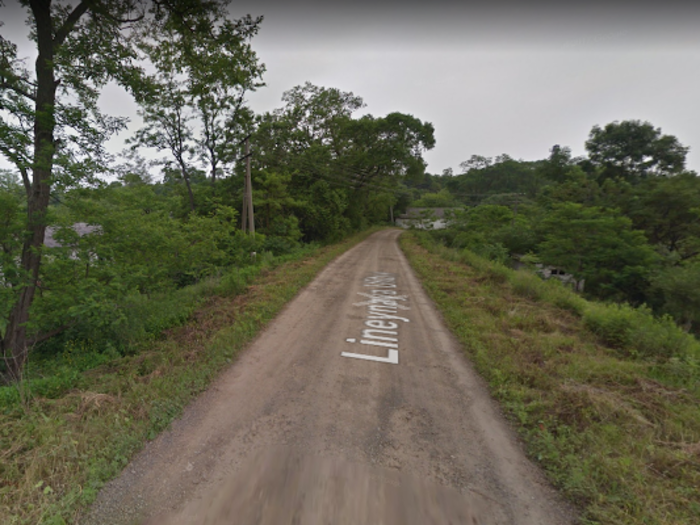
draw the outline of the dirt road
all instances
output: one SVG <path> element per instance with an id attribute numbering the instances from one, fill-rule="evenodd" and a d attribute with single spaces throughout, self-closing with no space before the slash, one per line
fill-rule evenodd
<path id="1" fill-rule="evenodd" d="M 385 229 L 336 259 L 299 295 L 203 396 L 190 406 L 172 428 L 148 445 L 117 479 L 104 488 L 85 524 L 188 523 L 282 524 L 402 524 L 455 523 L 556 525 L 574 523 L 573 513 L 548 486 L 540 472 L 525 458 L 520 446 L 415 277 L 396 242 L 400 231 Z"/>

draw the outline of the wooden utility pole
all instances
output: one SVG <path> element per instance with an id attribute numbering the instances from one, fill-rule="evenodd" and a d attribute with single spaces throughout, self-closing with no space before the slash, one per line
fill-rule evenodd
<path id="1" fill-rule="evenodd" d="M 249 231 L 255 236 L 254 214 L 253 205 L 252 189 L 251 170 L 250 153 L 249 138 L 246 138 L 245 148 L 246 158 L 246 183 L 247 203 L 248 211 Z"/>
<path id="2" fill-rule="evenodd" d="M 242 231 L 245 232 L 246 230 L 247 217 L 248 205 L 247 196 L 248 188 L 248 184 L 247 173 L 244 179 L 244 184 L 242 202 Z"/>
<path id="3" fill-rule="evenodd" d="M 393 226 L 394 222 L 393 205 L 394 204 L 390 205 L 390 221 Z"/>

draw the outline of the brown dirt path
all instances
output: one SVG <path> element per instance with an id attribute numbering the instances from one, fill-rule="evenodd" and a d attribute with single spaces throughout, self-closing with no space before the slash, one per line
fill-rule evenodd
<path id="1" fill-rule="evenodd" d="M 575 514 L 546 483 L 542 474 L 524 455 L 520 445 L 419 283 L 396 243 L 400 230 L 381 230 L 331 263 L 283 311 L 208 391 L 191 404 L 172 428 L 147 445 L 117 479 L 105 486 L 84 523 L 88 525 L 217 523 L 264 524 L 380 523 L 389 524 L 463 523 L 541 525 L 575 523 Z M 392 346 L 398 338 L 398 364 L 341 356 L 342 351 L 387 358 L 392 347 L 359 343 L 363 340 Z M 378 303 L 383 295 L 395 299 Z M 386 332 L 365 332 L 369 328 Z"/>

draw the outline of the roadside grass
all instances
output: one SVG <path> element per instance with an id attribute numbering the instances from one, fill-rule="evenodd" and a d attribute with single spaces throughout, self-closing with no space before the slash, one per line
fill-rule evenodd
<path id="1" fill-rule="evenodd" d="M 5 390 L 5 399 L 0 399 L 0 524 L 75 524 L 106 481 L 116 476 L 146 441 L 154 438 L 181 414 L 182 409 L 213 380 L 283 307 L 333 259 L 381 228 L 373 228 L 339 243 L 270 262 L 244 274 L 235 270 L 187 292 L 193 296 L 191 312 L 179 324 L 165 330 L 161 337 L 141 344 L 135 354 L 122 357 L 115 353 L 88 363 L 80 363 L 81 349 L 77 348 L 63 356 L 67 384 L 75 385 L 67 391 L 59 383 L 54 390 L 40 382 L 30 386 L 18 384 L 15 395 Z"/>
<path id="2" fill-rule="evenodd" d="M 511 270 L 472 254 L 443 247 L 425 234 L 410 232 L 401 236 L 401 247 L 455 335 L 524 440 L 530 457 L 542 466 L 555 486 L 580 509 L 582 524 L 621 524 L 688 525 L 700 523 L 700 378 L 698 342 L 665 319 L 654 319 L 648 311 L 587 301 L 557 283 L 547 282 L 528 272 Z"/>

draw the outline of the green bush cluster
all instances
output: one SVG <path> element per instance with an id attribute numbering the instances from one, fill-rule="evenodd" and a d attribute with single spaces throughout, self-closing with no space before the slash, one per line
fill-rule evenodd
<path id="1" fill-rule="evenodd" d="M 515 293 L 531 300 L 545 302 L 569 311 L 581 317 L 586 328 L 598 337 L 602 343 L 619 351 L 628 357 L 647 358 L 663 361 L 673 358 L 695 363 L 700 359 L 700 342 L 677 325 L 670 315 L 655 315 L 647 305 L 636 307 L 627 304 L 605 303 L 586 300 L 557 280 L 544 280 L 529 270 L 513 270 L 496 261 L 492 261 L 468 249 L 455 250 L 441 245 L 436 239 L 444 238 L 444 233 L 436 235 L 432 232 L 415 232 L 420 242 L 432 251 L 436 251 L 449 260 L 462 262 L 471 266 L 488 276 L 493 282 L 508 282 Z"/>
<path id="2" fill-rule="evenodd" d="M 635 307 L 625 304 L 607 304 L 590 302 L 583 315 L 584 325 L 607 345 L 620 350 L 629 356 L 649 357 L 663 360 L 673 357 L 683 357 L 700 356 L 700 343 L 693 337 L 684 332 L 669 315 L 655 316 L 647 306 Z"/>
<path id="3" fill-rule="evenodd" d="M 649 308 L 588 301 L 556 280 L 545 281 L 532 272 L 510 270 L 468 251 L 447 248 L 429 237 L 433 234 L 416 233 L 402 236 L 401 246 L 429 294 L 442 310 L 445 319 L 523 439 L 530 457 L 544 468 L 550 480 L 580 509 L 580 523 L 617 524 L 661 523 L 696 524 L 700 515 L 700 472 L 696 467 L 696 445 L 700 437 L 700 351 L 697 341 L 667 317 L 654 315 Z M 425 250 L 418 248 L 413 237 L 420 236 Z"/>
<path id="4" fill-rule="evenodd" d="M 81 388 L 84 371 L 96 368 L 122 356 L 137 353 L 142 346 L 158 338 L 165 330 L 184 323 L 203 300 L 213 295 L 229 296 L 243 293 L 264 268 L 303 256 L 317 246 L 309 246 L 276 258 L 269 252 L 264 252 L 248 258 L 249 266 L 230 267 L 193 285 L 156 293 L 149 296 L 134 292 L 123 298 L 117 308 L 110 312 L 108 320 L 104 318 L 92 325 L 85 320 L 71 329 L 37 347 L 25 371 L 25 377 L 21 385 L 0 386 L 0 407 L 7 409 L 21 402 L 21 388 L 26 395 L 48 398 L 58 398 L 72 389 Z"/>

